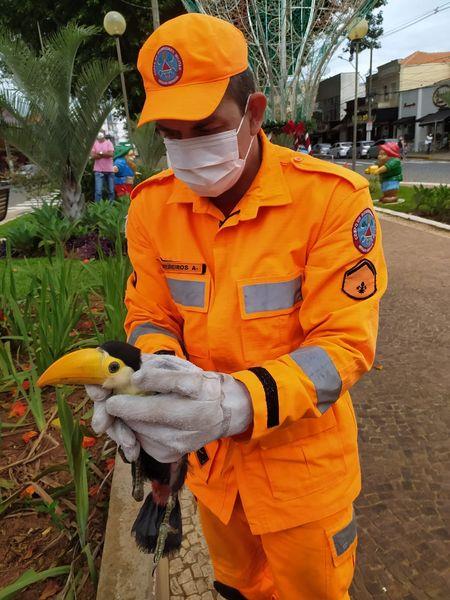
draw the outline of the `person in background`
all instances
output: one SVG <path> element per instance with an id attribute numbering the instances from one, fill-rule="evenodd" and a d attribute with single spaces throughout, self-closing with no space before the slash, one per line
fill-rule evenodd
<path id="1" fill-rule="evenodd" d="M 95 142 L 91 151 L 91 156 L 94 160 L 95 192 L 95 202 L 101 201 L 103 193 L 103 188 L 105 182 L 106 184 L 109 202 L 114 200 L 114 180 L 113 161 L 114 147 L 111 141 L 106 139 L 104 131 L 99 131 Z"/>
<path id="2" fill-rule="evenodd" d="M 430 132 L 429 132 L 426 137 L 425 142 L 426 153 L 430 155 L 431 151 L 433 140 L 433 134 Z"/>
<path id="3" fill-rule="evenodd" d="M 403 136 L 399 136 L 398 141 L 398 145 L 400 152 L 400 158 L 402 161 L 405 157 L 405 144 Z"/>
<path id="4" fill-rule="evenodd" d="M 117 146 L 114 153 L 114 186 L 116 198 L 120 198 L 124 196 L 130 195 L 133 186 L 136 167 L 134 160 L 134 150 L 130 144 L 123 144 Z"/>

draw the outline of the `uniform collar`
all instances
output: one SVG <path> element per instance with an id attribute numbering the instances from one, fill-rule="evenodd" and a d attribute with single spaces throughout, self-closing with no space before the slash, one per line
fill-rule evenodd
<path id="1" fill-rule="evenodd" d="M 256 217 L 258 210 L 260 206 L 279 206 L 288 204 L 292 202 L 290 191 L 286 183 L 282 167 L 290 162 L 292 151 L 285 148 L 281 148 L 270 143 L 262 129 L 259 134 L 262 145 L 262 160 L 260 168 L 250 187 L 234 209 L 233 212 L 240 210 L 239 220 L 248 220 Z M 217 208 L 209 199 L 199 196 L 184 183 L 174 178 L 172 192 L 167 201 L 168 204 L 179 203 L 192 203 L 194 213 L 208 213 L 219 218 L 223 216 Z"/>

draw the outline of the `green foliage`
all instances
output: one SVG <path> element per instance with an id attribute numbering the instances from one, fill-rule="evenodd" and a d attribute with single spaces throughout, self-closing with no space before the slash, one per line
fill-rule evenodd
<path id="1" fill-rule="evenodd" d="M 12 600 L 16 597 L 18 593 L 22 591 L 29 586 L 40 582 L 51 577 L 57 577 L 68 574 L 70 571 L 70 565 L 65 566 L 60 566 L 45 570 L 46 571 L 37 572 L 32 569 L 28 570 L 19 577 L 16 581 L 0 590 L 0 600 Z"/>
<path id="2" fill-rule="evenodd" d="M 134 0 L 129 3 L 121 1 L 118 5 L 117 0 L 91 0 L 84 2 L 67 1 L 55 3 L 54 0 L 8 0 L 6 9 L 2 11 L 1 19 L 4 26 L 14 33 L 22 36 L 37 51 L 41 50 L 37 26 L 39 22 L 44 43 L 50 35 L 69 22 L 75 21 L 82 26 L 95 25 L 101 29 L 82 46 L 77 55 L 81 63 L 88 62 L 94 55 L 100 59 L 116 58 L 115 42 L 102 28 L 103 17 L 109 10 L 120 10 L 127 22 L 126 32 L 120 39 L 123 61 L 132 67 L 125 77 L 129 99 L 129 110 L 132 115 L 138 114 L 142 109 L 145 96 L 141 78 L 136 68 L 137 56 L 140 48 L 153 29 L 149 3 L 145 0 Z M 179 0 L 158 0 L 161 22 L 185 12 Z M 112 83 L 110 89 L 113 97 L 117 99 L 120 107 L 122 103 L 122 92 L 120 82 L 117 78 Z"/>
<path id="3" fill-rule="evenodd" d="M 114 202 L 104 201 L 88 204 L 86 211 L 82 218 L 74 221 L 67 218 L 63 213 L 61 207 L 57 202 L 45 203 L 40 208 L 36 208 L 24 218 L 20 218 L 10 224 L 5 232 L 0 234 L 6 237 L 11 247 L 11 253 L 15 256 L 26 256 L 51 255 L 63 249 L 67 251 L 71 250 L 76 241 L 84 237 L 88 238 L 89 247 L 87 251 L 91 254 L 87 257 L 95 256 L 102 240 L 110 242 L 109 246 L 114 248 L 118 237 L 123 240 L 126 216 L 129 208 L 129 199 L 124 198 Z"/>
<path id="4" fill-rule="evenodd" d="M 8 75 L 0 86 L 0 133 L 6 141 L 16 148 L 41 169 L 51 182 L 61 190 L 64 213 L 72 219 L 79 217 L 82 211 L 81 181 L 96 135 L 114 105 L 113 100 L 105 94 L 107 88 L 120 71 L 117 61 L 93 59 L 83 62 L 77 60 L 77 53 L 81 45 L 98 33 L 95 28 L 69 24 L 46 38 L 44 52 L 37 54 L 21 36 L 0 28 L 0 66 Z"/>
<path id="5" fill-rule="evenodd" d="M 379 179 L 379 177 L 375 175 L 370 175 L 369 178 L 369 189 L 371 196 L 373 199 L 377 199 L 380 197 L 381 193 L 381 187 Z"/>
<path id="6" fill-rule="evenodd" d="M 33 210 L 33 217 L 38 233 L 40 239 L 39 246 L 47 247 L 56 246 L 62 247 L 67 241 L 79 231 L 79 221 L 69 219 L 64 215 L 60 204 L 55 202 L 51 203 L 44 202 L 42 206 Z"/>
<path id="7" fill-rule="evenodd" d="M 34 256 L 39 253 L 39 243 L 42 239 L 39 234 L 37 225 L 34 219 L 31 221 L 21 221 L 16 224 L 12 223 L 6 235 L 11 247 L 13 254 L 29 256 Z"/>
<path id="8" fill-rule="evenodd" d="M 36 386 L 37 376 L 35 368 L 28 372 L 19 371 L 15 368 L 14 361 L 12 356 L 9 342 L 6 343 L 0 342 L 0 371 L 3 377 L 10 377 L 16 388 L 25 399 L 33 415 L 36 425 L 41 432 L 44 429 L 46 424 L 44 411 L 40 389 Z M 23 383 L 27 379 L 30 385 L 28 390 L 24 390 Z"/>
<path id="9" fill-rule="evenodd" d="M 128 256 L 124 255 L 121 251 L 123 244 L 121 237 L 118 235 L 116 241 L 116 248 L 115 255 L 107 260 L 100 260 L 97 269 L 97 275 L 99 282 L 97 292 L 104 304 L 105 317 L 102 329 L 99 329 L 95 324 L 97 344 L 101 344 L 106 341 L 111 340 L 125 341 L 124 323 L 126 314 L 126 309 L 124 301 L 126 282 L 132 270 Z M 86 265 L 87 271 L 92 271 L 94 265 Z"/>
<path id="10" fill-rule="evenodd" d="M 73 261 L 64 260 L 60 250 L 57 257 L 29 270 L 29 290 L 23 300 L 18 301 L 13 268 L 8 258 L 2 276 L 2 288 L 0 292 L 0 300 L 4 310 L 6 335 L 2 339 L 12 341 L 17 349 L 26 355 L 30 363 L 42 372 L 55 360 L 72 349 L 88 344 L 91 340 L 81 340 L 76 332 L 76 326 L 86 308 L 83 302 L 83 294 L 80 271 L 75 271 Z"/>
<path id="11" fill-rule="evenodd" d="M 141 181 L 149 177 L 161 169 L 161 162 L 165 154 L 165 147 L 161 136 L 156 132 L 155 123 L 146 123 L 140 127 L 137 126 L 137 122 L 132 124 L 132 140 L 137 149 L 137 154 L 136 163 L 140 174 L 137 179 Z"/>
<path id="12" fill-rule="evenodd" d="M 414 186 L 414 194 L 413 198 L 414 202 L 414 210 L 423 216 L 435 218 L 444 222 L 450 223 L 450 187 L 442 185 L 430 188 L 426 188 L 423 186 Z"/>
<path id="13" fill-rule="evenodd" d="M 87 468 L 88 458 L 87 453 L 82 446 L 83 435 L 79 422 L 75 420 L 69 407 L 61 391 L 57 389 L 57 400 L 58 414 L 61 425 L 61 433 L 69 467 L 75 485 L 77 530 L 81 548 L 85 554 L 92 580 L 95 582 L 97 577 L 93 560 L 89 545 L 87 542 L 87 535 L 89 511 L 88 478 Z"/>
<path id="14" fill-rule="evenodd" d="M 102 237 L 106 238 L 115 244 L 117 237 L 122 238 L 125 230 L 125 221 L 129 206 L 129 200 L 121 199 L 120 201 L 110 202 L 106 200 L 89 204 L 83 217 L 80 224 L 84 234 L 90 231 L 97 231 Z"/>

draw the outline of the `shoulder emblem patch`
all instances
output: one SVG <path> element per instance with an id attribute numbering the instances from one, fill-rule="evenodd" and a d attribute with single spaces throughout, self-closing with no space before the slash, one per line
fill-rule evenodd
<path id="1" fill-rule="evenodd" d="M 352 230 L 353 241 L 355 246 L 361 253 L 366 254 L 373 248 L 376 238 L 376 223 L 374 215 L 370 208 L 368 208 L 361 212 L 354 222 Z"/>
<path id="2" fill-rule="evenodd" d="M 173 85 L 179 81 L 183 73 L 183 62 L 180 55 L 177 50 L 170 46 L 161 46 L 158 50 L 155 55 L 153 63 L 153 74 L 157 83 L 162 86 L 168 86 Z"/>
<path id="3" fill-rule="evenodd" d="M 342 291 L 348 296 L 357 300 L 364 300 L 374 295 L 377 291 L 376 278 L 377 273 L 374 264 L 367 259 L 363 259 L 352 268 L 345 272 L 342 285 Z"/>

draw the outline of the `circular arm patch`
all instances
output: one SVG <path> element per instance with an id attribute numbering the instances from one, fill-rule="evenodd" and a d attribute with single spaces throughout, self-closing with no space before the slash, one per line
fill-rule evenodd
<path id="1" fill-rule="evenodd" d="M 369 207 L 361 212 L 355 220 L 352 229 L 352 233 L 354 245 L 361 253 L 366 254 L 373 248 L 376 240 L 376 223 L 374 215 Z"/>

